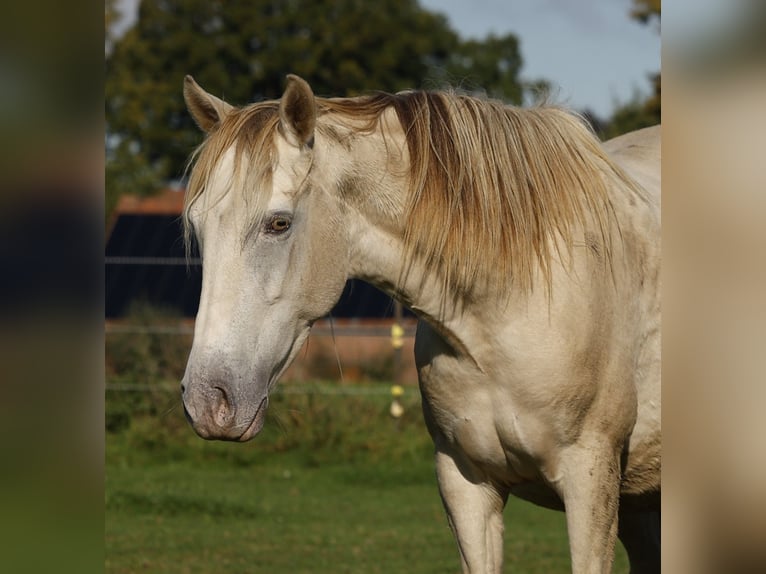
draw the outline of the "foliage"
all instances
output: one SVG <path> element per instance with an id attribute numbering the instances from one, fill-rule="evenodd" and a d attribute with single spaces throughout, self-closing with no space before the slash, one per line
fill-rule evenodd
<path id="1" fill-rule="evenodd" d="M 136 146 L 131 146 L 129 142 L 124 140 L 108 151 L 105 174 L 107 192 L 105 206 L 106 218 L 114 209 L 121 195 L 129 194 L 147 196 L 161 190 L 167 174 L 168 166 L 166 161 L 158 161 L 153 164 L 149 162 L 145 154 Z"/>
<path id="2" fill-rule="evenodd" d="M 632 131 L 660 124 L 661 118 L 659 106 L 651 105 L 652 99 L 637 95 L 627 102 L 620 104 L 615 110 L 610 118 L 604 118 L 599 116 L 590 109 L 586 109 L 582 114 L 597 136 L 604 141 Z"/>
<path id="3" fill-rule="evenodd" d="M 123 16 L 121 11 L 117 5 L 117 0 L 105 0 L 105 41 L 108 49 L 114 37 L 114 26 L 121 20 Z"/>
<path id="4" fill-rule="evenodd" d="M 107 378 L 106 427 L 109 441 L 125 447 L 111 453 L 122 464 L 142 464 L 160 456 L 162 460 L 192 460 L 200 463 L 214 459 L 236 467 L 260 464 L 263 460 L 289 453 L 306 466 L 314 466 L 327 462 L 402 460 L 430 456 L 432 445 L 422 422 L 418 392 L 413 388 L 408 389 L 402 401 L 405 408 L 403 417 L 394 421 L 387 412 L 391 401 L 387 384 L 356 384 L 344 387 L 337 384 L 282 384 L 271 395 L 264 431 L 246 448 L 232 448 L 230 444 L 204 441 L 197 438 L 184 417 L 178 381 L 153 381 L 145 385 L 123 384 L 121 378 Z M 401 441 L 402 432 L 408 436 L 408 441 Z"/>
<path id="5" fill-rule="evenodd" d="M 522 63 L 517 36 L 511 34 L 500 37 L 491 34 L 483 41 L 469 40 L 459 44 L 449 58 L 444 68 L 431 71 L 437 80 L 440 74 L 444 74 L 443 83 L 447 86 L 456 86 L 468 92 L 480 92 L 513 104 L 521 104 L 524 87 L 518 79 Z"/>
<path id="6" fill-rule="evenodd" d="M 661 16 L 661 0 L 633 0 L 633 8 L 631 12 L 631 17 L 645 24 L 655 18 L 656 18 L 659 23 Z"/>
<path id="7" fill-rule="evenodd" d="M 643 122 L 647 122 L 647 125 L 652 125 L 660 123 L 661 119 L 661 73 L 659 72 L 650 77 L 652 88 L 652 94 L 646 101 L 640 111 L 644 116 Z M 656 21 L 658 31 L 660 26 L 661 16 L 661 0 L 633 0 L 634 7 L 631 16 L 642 23 L 647 24 L 652 21 Z M 630 110 L 625 110 L 623 115 L 630 115 Z"/>
<path id="8" fill-rule="evenodd" d="M 177 396 L 179 382 L 183 374 L 191 342 L 191 336 L 169 335 L 155 329 L 179 322 L 175 313 L 140 302 L 132 305 L 128 312 L 129 324 L 136 331 L 107 333 L 105 344 L 105 368 L 108 385 L 120 390 L 110 390 L 107 394 L 105 409 L 105 423 L 107 432 L 119 432 L 129 428 L 133 419 L 161 417 L 170 406 L 179 402 Z M 160 380 L 173 380 L 172 387 L 159 384 Z M 126 388 L 141 388 L 140 392 L 121 390 Z"/>
<path id="9" fill-rule="evenodd" d="M 643 102 L 636 98 L 632 101 L 622 105 L 614 113 L 603 132 L 606 139 L 634 130 L 655 125 L 661 123 L 661 76 L 659 72 L 649 77 L 652 88 L 652 94 Z M 633 0 L 633 9 L 630 16 L 645 25 L 656 20 L 659 29 L 659 25 L 661 17 L 661 0 Z"/>
<path id="10" fill-rule="evenodd" d="M 658 96 L 651 96 L 647 98 L 637 95 L 630 101 L 619 106 L 607 122 L 591 116 L 590 118 L 595 130 L 602 139 L 607 140 L 628 132 L 656 125 L 661 123 L 661 110 Z M 654 80 L 659 90 L 659 75 L 655 75 Z"/>
<path id="11" fill-rule="evenodd" d="M 132 304 L 126 315 L 127 322 L 136 331 L 123 333 L 108 333 L 105 346 L 107 376 L 142 384 L 157 380 L 180 379 L 183 374 L 191 343 L 191 336 L 169 335 L 156 328 L 178 325 L 180 318 L 175 310 L 164 309 L 139 301 Z"/>
<path id="12" fill-rule="evenodd" d="M 659 72 L 648 77 L 651 84 L 651 94 L 647 97 L 636 96 L 631 101 L 623 103 L 617 108 L 610 119 L 599 118 L 588 109 L 583 113 L 593 126 L 595 132 L 603 139 L 609 139 L 628 132 L 646 127 L 653 126 L 661 123 L 661 76 Z M 632 18 L 644 24 L 648 24 L 655 21 L 659 27 L 661 16 L 661 0 L 633 0 L 633 8 L 630 14 Z"/>
<path id="13" fill-rule="evenodd" d="M 374 3 L 355 0 L 310 0 L 273 1 L 231 0 L 224 3 L 205 0 L 141 1 L 136 25 L 114 44 L 106 60 L 106 103 L 108 162 L 107 195 L 115 196 L 128 191 L 145 195 L 158 189 L 165 180 L 182 176 L 187 157 L 202 138 L 185 109 L 181 94 L 183 75 L 192 74 L 203 87 L 235 104 L 280 97 L 286 72 L 302 75 L 320 95 L 352 95 L 378 89 L 392 91 L 460 82 L 481 86 L 493 95 L 519 103 L 522 89 L 517 77 L 521 64 L 517 41 L 513 35 L 463 43 L 441 15 L 427 11 L 414 0 L 383 0 Z"/>
<path id="14" fill-rule="evenodd" d="M 121 15 L 120 10 L 117 9 L 116 2 L 115 0 L 105 0 L 105 34 L 108 39 L 112 33 L 115 23 L 120 19 Z"/>

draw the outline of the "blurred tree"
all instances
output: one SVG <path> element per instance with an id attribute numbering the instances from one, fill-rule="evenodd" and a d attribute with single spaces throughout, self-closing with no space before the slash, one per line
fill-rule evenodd
<path id="1" fill-rule="evenodd" d="M 631 101 L 618 107 L 607 122 L 594 117 L 589 117 L 597 133 L 605 140 L 627 132 L 661 123 L 661 75 L 659 72 L 649 77 L 652 87 L 652 93 L 647 99 L 636 97 Z M 633 0 L 633 7 L 630 16 L 645 25 L 656 20 L 659 32 L 661 16 L 661 0 Z"/>
<path id="2" fill-rule="evenodd" d="M 519 81 L 518 77 L 522 64 L 517 37 L 512 34 L 500 37 L 489 35 L 484 41 L 470 40 L 460 43 L 448 59 L 444 68 L 432 70 L 432 79 L 469 92 L 479 92 L 517 105 L 522 103 L 524 87 Z"/>
<path id="3" fill-rule="evenodd" d="M 108 51 L 110 45 L 113 40 L 113 32 L 115 24 L 122 18 L 122 14 L 117 5 L 117 0 L 105 0 L 105 43 Z"/>
<path id="4" fill-rule="evenodd" d="M 661 14 L 661 0 L 633 0 L 633 8 L 631 12 L 631 17 L 645 24 L 656 18 L 659 25 Z"/>
<path id="5" fill-rule="evenodd" d="M 518 104 L 523 90 L 518 78 L 521 61 L 516 38 L 512 35 L 462 43 L 443 16 L 423 9 L 416 0 L 226 0 L 146 0 L 140 3 L 137 24 L 114 44 L 106 60 L 107 176 L 107 210 L 121 193 L 149 194 L 159 189 L 167 179 L 181 176 L 187 157 L 202 138 L 185 109 L 181 93 L 183 76 L 189 72 L 205 88 L 235 105 L 281 96 L 286 72 L 302 75 L 319 95 L 353 95 L 376 89 L 391 91 L 467 81 L 485 88 L 489 94 Z"/>
<path id="6" fill-rule="evenodd" d="M 661 18 L 661 0 L 633 0 L 634 4 L 634 8 L 631 14 L 632 17 L 645 24 L 656 21 L 658 33 L 660 28 Z M 644 112 L 653 123 L 660 123 L 661 119 L 661 73 L 659 72 L 649 77 L 652 84 L 652 94 L 644 104 Z"/>

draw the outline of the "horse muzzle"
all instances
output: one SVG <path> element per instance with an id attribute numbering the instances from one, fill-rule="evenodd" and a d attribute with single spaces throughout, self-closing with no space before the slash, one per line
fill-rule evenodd
<path id="1" fill-rule="evenodd" d="M 223 383 L 209 384 L 196 384 L 183 381 L 181 386 L 185 416 L 195 431 L 201 438 L 209 440 L 248 441 L 258 434 L 263 427 L 268 406 L 268 395 L 265 391 L 262 396 L 252 399 L 239 396 Z"/>

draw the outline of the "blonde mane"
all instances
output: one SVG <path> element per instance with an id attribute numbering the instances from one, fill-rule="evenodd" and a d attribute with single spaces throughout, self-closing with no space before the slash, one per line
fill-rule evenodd
<path id="1" fill-rule="evenodd" d="M 608 188 L 615 184 L 643 196 L 642 192 L 605 154 L 599 142 L 576 114 L 549 105 L 526 109 L 507 106 L 499 102 L 446 92 L 423 92 L 419 91 L 344 99 L 316 99 L 319 113 L 352 119 L 360 132 L 376 130 L 385 109 L 394 108 L 405 135 L 409 154 L 410 188 L 405 211 L 404 242 L 407 256 L 404 270 L 417 258 L 429 271 L 439 273 L 450 290 L 466 294 L 489 288 L 507 292 L 510 288 L 531 291 L 538 268 L 549 286 L 552 257 L 561 257 L 562 240 L 570 256 L 574 241 L 588 233 L 588 245 L 607 267 L 611 265 L 612 239 L 617 226 Z M 273 135 L 278 126 L 278 102 L 264 102 L 233 111 L 198 150 L 188 189 L 184 220 L 188 226 L 188 208 L 204 190 L 204 185 L 224 151 L 236 143 L 236 178 L 245 190 L 266 189 L 275 159 Z M 255 222 L 268 198 L 246 198 Z M 325 129 L 331 137 L 337 132 Z"/>
<path id="2" fill-rule="evenodd" d="M 193 241 L 193 227 L 189 216 L 191 208 L 201 197 L 217 165 L 228 150 L 234 148 L 234 169 L 228 188 L 240 189 L 248 213 L 249 229 L 253 229 L 261 217 L 269 198 L 268 193 L 251 193 L 256 190 L 270 190 L 272 174 L 277 159 L 273 135 L 279 123 L 278 102 L 268 101 L 233 110 L 207 136 L 205 140 L 191 156 L 187 168 L 190 172 L 184 202 L 183 219 L 185 243 L 188 255 Z"/>

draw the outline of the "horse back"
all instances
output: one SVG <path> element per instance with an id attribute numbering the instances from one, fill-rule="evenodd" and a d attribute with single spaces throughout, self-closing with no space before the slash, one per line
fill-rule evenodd
<path id="1" fill-rule="evenodd" d="M 627 133 L 607 141 L 603 145 L 606 152 L 623 170 L 643 187 L 659 209 L 659 202 L 661 190 L 661 126 L 657 125 Z"/>

